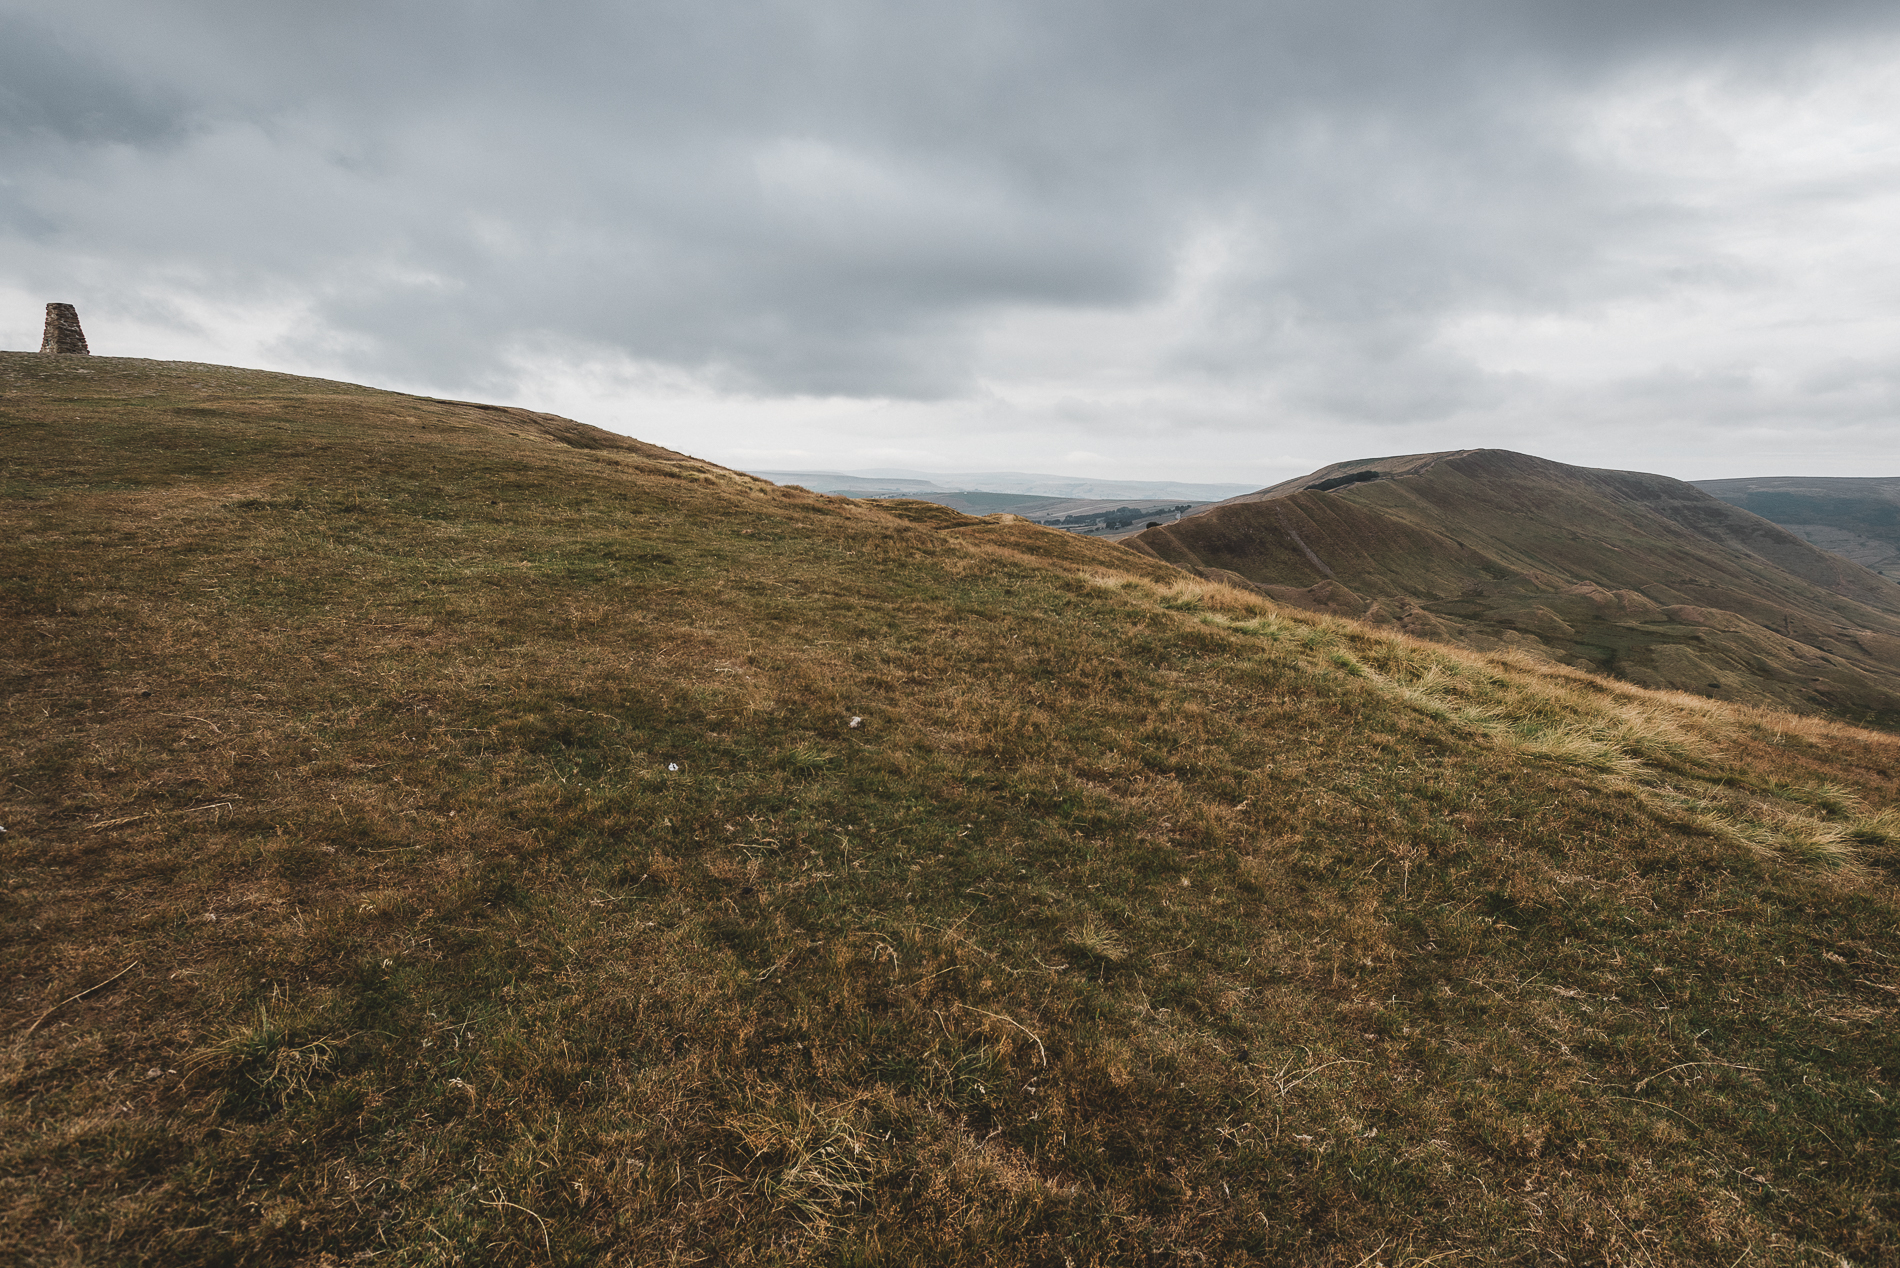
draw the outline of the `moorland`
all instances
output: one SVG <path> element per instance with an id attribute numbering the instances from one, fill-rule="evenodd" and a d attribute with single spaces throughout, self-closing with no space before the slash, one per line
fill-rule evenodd
<path id="1" fill-rule="evenodd" d="M 1896 737 L 1819 715 L 1644 687 L 1513 648 L 1471 649 L 1288 604 L 1107 542 L 928 504 L 818 496 L 551 416 L 197 363 L 1 354 L 0 773 L 0 1257 L 17 1264 L 1543 1264 L 1894 1264 L 1900 1240 L 1900 826 Z"/>

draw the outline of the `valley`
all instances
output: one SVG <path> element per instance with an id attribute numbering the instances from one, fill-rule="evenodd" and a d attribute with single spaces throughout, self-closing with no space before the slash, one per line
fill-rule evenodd
<path id="1" fill-rule="evenodd" d="M 1695 485 L 1711 495 L 1777 523 L 1817 547 L 1845 557 L 1890 579 L 1900 580 L 1900 477 L 1766 477 L 1694 481 Z"/>

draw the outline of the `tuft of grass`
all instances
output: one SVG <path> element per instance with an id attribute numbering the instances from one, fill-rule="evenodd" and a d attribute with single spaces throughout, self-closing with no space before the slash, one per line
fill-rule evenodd
<path id="1" fill-rule="evenodd" d="M 1358 658 L 1346 651 L 1335 651 L 1327 657 L 1327 662 L 1343 670 L 1351 677 L 1363 678 L 1368 676 L 1368 671 Z"/>
<path id="2" fill-rule="evenodd" d="M 1163 583 L 1155 588 L 1159 603 L 1164 610 L 1201 613 L 1215 613 L 1230 617 L 1256 618 L 1273 614 L 1275 605 L 1261 596 L 1232 585 L 1199 579 L 1184 578 Z"/>
<path id="3" fill-rule="evenodd" d="M 1881 845 L 1891 845 L 1900 844 L 1900 811 L 1890 808 L 1877 813 L 1859 816 L 1852 821 L 1847 830 L 1850 838 L 1856 841 Z"/>
<path id="4" fill-rule="evenodd" d="M 1856 853 L 1849 828 L 1841 825 L 1817 821 L 1802 815 L 1786 811 L 1771 811 L 1767 817 L 1774 839 L 1774 847 L 1784 855 L 1799 862 L 1827 869 L 1839 869 L 1854 864 Z"/>
<path id="5" fill-rule="evenodd" d="M 1636 776 L 1644 771 L 1642 760 L 1615 744 L 1574 726 L 1536 730 L 1516 744 L 1517 750 L 1527 755 L 1576 765 L 1608 774 L 1626 777 Z"/>
<path id="6" fill-rule="evenodd" d="M 781 754 L 780 761 L 786 770 L 796 775 L 807 776 L 818 774 L 827 769 L 833 761 L 834 755 L 814 745 L 793 745 Z"/>
<path id="7" fill-rule="evenodd" d="M 726 1126 L 748 1157 L 739 1171 L 726 1173 L 737 1198 L 738 1218 L 747 1218 L 755 1204 L 769 1215 L 790 1214 L 808 1236 L 821 1241 L 831 1235 L 842 1217 L 866 1197 L 884 1165 L 873 1138 L 856 1126 L 846 1108 L 823 1111 L 801 1100 L 787 1112 L 754 1111 L 730 1117 Z"/>
<path id="8" fill-rule="evenodd" d="M 1242 621 L 1230 621 L 1228 627 L 1236 632 L 1261 638 L 1270 641 L 1277 641 L 1288 636 L 1289 632 L 1294 628 L 1290 623 L 1276 614 L 1270 613 Z"/>
<path id="9" fill-rule="evenodd" d="M 1835 782 L 1825 781 L 1815 785 L 1806 796 L 1811 804 L 1832 815 L 1855 817 L 1864 815 L 1867 807 L 1864 798 L 1855 791 Z"/>
<path id="10" fill-rule="evenodd" d="M 1612 742 L 1638 758 L 1653 763 L 1693 762 L 1695 741 L 1686 729 L 1660 708 L 1632 701 L 1620 701 L 1612 704 L 1605 725 Z"/>
<path id="11" fill-rule="evenodd" d="M 235 1029 L 187 1060 L 187 1070 L 218 1088 L 220 1111 L 238 1118 L 263 1118 L 282 1110 L 295 1101 L 316 1099 L 314 1087 L 333 1072 L 343 1041 L 324 1038 L 299 1039 L 260 1002 L 254 1024 Z"/>
<path id="12" fill-rule="evenodd" d="M 1067 940 L 1070 947 L 1084 955 L 1108 964 L 1120 964 L 1129 956 L 1129 947 L 1125 940 L 1099 921 L 1095 914 L 1089 913 L 1079 926 L 1071 930 Z"/>

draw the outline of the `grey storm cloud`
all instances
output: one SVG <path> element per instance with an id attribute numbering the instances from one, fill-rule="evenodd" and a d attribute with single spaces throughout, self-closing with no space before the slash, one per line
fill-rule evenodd
<path id="1" fill-rule="evenodd" d="M 1812 52 L 1900 31 L 1891 3 L 1589 0 L 1131 3 L 1114 0 L 506 3 L 138 3 L 0 4 L 0 226 L 13 285 L 42 294 L 163 311 L 184 301 L 298 304 L 307 315 L 298 341 L 345 349 L 353 365 L 448 383 L 477 381 L 514 348 L 573 345 L 694 372 L 740 392 L 941 398 L 973 391 L 975 348 L 991 315 L 1013 308 L 1126 309 L 1159 302 L 1177 285 L 1197 240 L 1223 243 L 1215 276 L 1160 358 L 1168 374 L 1213 382 L 1266 377 L 1320 411 L 1369 420 L 1449 413 L 1505 389 L 1432 341 L 1447 312 L 1561 310 L 1643 292 L 1723 261 L 1691 248 L 1697 216 L 1578 141 L 1578 103 L 1630 76 L 1676 68 L 1741 81 L 1799 75 Z"/>

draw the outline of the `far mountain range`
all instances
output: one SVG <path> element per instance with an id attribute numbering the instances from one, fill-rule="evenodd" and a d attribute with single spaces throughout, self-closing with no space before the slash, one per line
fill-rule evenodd
<path id="1" fill-rule="evenodd" d="M 1113 538 L 1137 531 L 1149 520 L 1169 522 L 1200 507 L 1251 491 L 1251 485 L 1109 480 L 1024 472 L 933 473 L 893 469 L 844 472 L 756 470 L 750 473 L 781 484 L 794 484 L 813 491 L 862 498 L 907 498 L 936 503 L 973 516 L 1007 513 L 1070 531 Z"/>
<path id="2" fill-rule="evenodd" d="M 1255 488 L 1250 484 L 1109 480 L 1041 473 L 1002 471 L 966 473 L 928 472 L 891 468 L 847 472 L 754 470 L 749 473 L 783 484 L 794 483 L 816 492 L 840 493 L 861 497 L 884 494 L 934 500 L 929 494 L 982 492 L 1032 497 L 1097 501 L 1111 499 L 1211 502 L 1246 494 Z"/>

